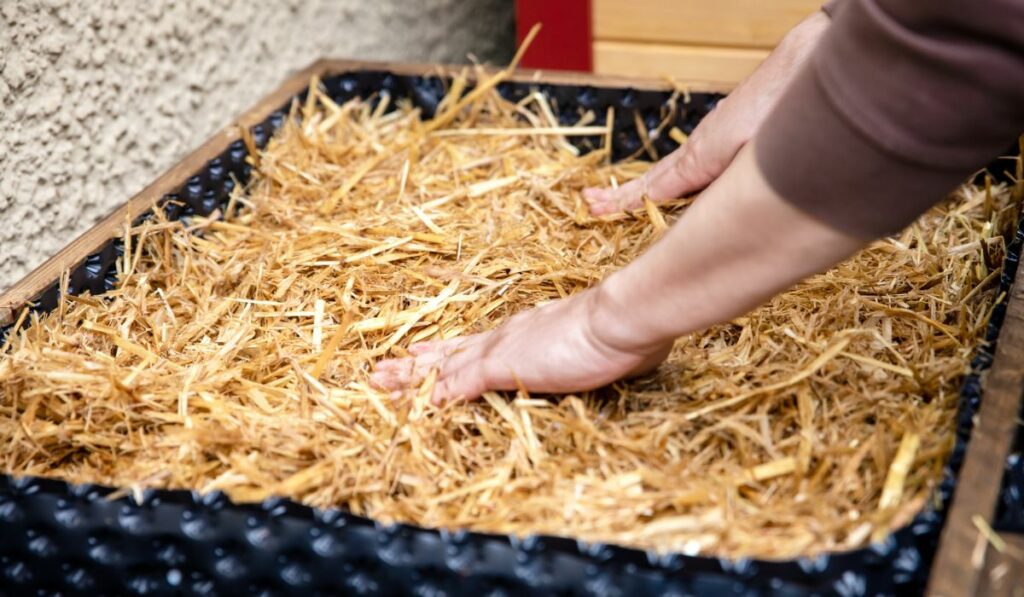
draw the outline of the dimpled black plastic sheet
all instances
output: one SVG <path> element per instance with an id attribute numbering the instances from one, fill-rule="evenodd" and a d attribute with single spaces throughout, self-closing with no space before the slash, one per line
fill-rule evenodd
<path id="1" fill-rule="evenodd" d="M 883 541 L 859 550 L 784 561 L 735 560 L 650 552 L 547 536 L 517 537 L 382 524 L 338 510 L 316 510 L 279 497 L 254 505 L 233 504 L 223 493 L 200 494 L 181 490 L 145 490 L 139 495 L 108 499 L 114 488 L 68 484 L 59 480 L 0 476 L 0 594 L 177 595 L 287 594 L 420 595 L 584 595 L 607 596 L 662 595 L 841 595 L 916 594 L 922 592 L 981 396 L 980 372 L 989 366 L 1006 307 L 999 305 L 991 317 L 987 345 L 980 348 L 962 385 L 955 447 L 937 491 L 938 509 L 929 508 Z M 575 124 L 581 108 L 592 110 L 602 126 L 608 106 L 614 106 L 613 136 L 616 160 L 639 152 L 643 146 L 635 128 L 634 111 L 651 131 L 657 126 L 670 93 L 620 88 L 505 82 L 497 90 L 508 99 L 520 99 L 537 88 L 553 100 L 562 124 Z M 233 186 L 250 178 L 246 146 L 238 140 L 159 204 L 172 220 L 223 210 Z M 445 82 L 438 78 L 368 70 L 326 77 L 321 84 L 336 102 L 385 94 L 408 98 L 430 117 L 445 93 Z M 115 261 L 124 249 L 116 238 L 70 272 L 68 292 L 100 294 L 116 285 Z M 695 92 L 678 110 L 675 125 L 688 134 L 722 96 Z M 285 119 L 287 104 L 251 130 L 261 148 Z M 1023 235 L 1017 232 L 1000 284 L 1008 290 L 1016 270 Z M 58 305 L 60 284 L 56 281 L 34 301 L 34 309 L 44 313 Z M 651 141 L 662 156 L 676 147 L 667 134 Z M 574 138 L 583 151 L 600 145 L 600 138 Z"/>

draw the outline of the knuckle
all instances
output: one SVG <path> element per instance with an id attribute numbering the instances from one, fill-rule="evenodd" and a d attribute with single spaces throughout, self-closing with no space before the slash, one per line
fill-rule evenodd
<path id="1" fill-rule="evenodd" d="M 687 179 L 695 173 L 700 167 L 701 158 L 698 156 L 700 149 L 697 141 L 692 141 L 687 143 L 687 151 L 677 160 L 673 164 L 677 174 L 680 178 Z"/>
<path id="2" fill-rule="evenodd" d="M 709 163 L 705 146 L 703 142 L 697 139 L 690 148 L 690 150 L 678 164 L 678 174 L 685 180 L 695 183 L 702 183 L 714 178 L 714 170 Z"/>

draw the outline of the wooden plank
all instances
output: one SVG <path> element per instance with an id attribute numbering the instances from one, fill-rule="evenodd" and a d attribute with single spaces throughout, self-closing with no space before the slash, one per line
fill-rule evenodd
<path id="1" fill-rule="evenodd" d="M 1011 448 L 1024 394 L 1024 271 L 1020 271 L 1007 297 L 1009 301 L 993 364 L 983 378 L 983 398 L 961 471 L 933 567 L 928 589 L 930 595 L 946 597 L 978 594 L 983 578 L 984 564 L 972 556 L 982 538 L 972 518 L 980 516 L 991 525 L 996 509 L 1005 461 Z"/>
<path id="2" fill-rule="evenodd" d="M 986 563 L 979 590 L 978 595 L 996 597 L 1024 597 L 1024 555 L 1024 536 L 1003 534 L 1001 538 L 1006 542 L 1006 550 L 1001 553 L 989 545 L 985 559 Z"/>
<path id="3" fill-rule="evenodd" d="M 224 128 L 137 194 L 0 295 L 0 325 L 11 324 L 20 309 L 61 276 L 63 271 L 75 268 L 110 239 L 120 234 L 125 221 L 133 219 L 150 208 L 154 201 L 181 186 L 187 179 L 239 138 L 239 125 L 249 127 L 262 121 L 294 95 L 305 89 L 314 74 L 322 76 L 347 72 L 381 70 L 410 75 L 444 75 L 465 68 L 460 66 L 414 63 L 405 63 L 320 59 L 290 77 L 277 89 L 258 101 L 254 106 L 237 118 L 234 124 Z M 547 72 L 523 68 L 512 75 L 511 80 L 547 82 L 555 84 L 630 87 L 638 89 L 667 90 L 671 86 L 663 80 L 622 77 L 600 77 L 589 73 L 565 72 Z M 727 84 L 710 81 L 686 81 L 691 90 L 725 92 L 731 87 Z M 485 74 L 493 73 L 495 69 L 484 69 Z"/>
<path id="4" fill-rule="evenodd" d="M 750 74 L 768 56 L 769 50 L 759 49 L 621 42 L 597 41 L 594 45 L 595 72 L 600 74 L 633 75 L 651 77 L 670 77 L 687 80 L 716 80 L 737 83 Z"/>
<path id="5" fill-rule="evenodd" d="M 593 27 L 595 40 L 663 42 L 771 48 L 797 23 L 820 8 L 821 0 L 717 0 L 711 3 L 704 0 L 593 0 Z"/>

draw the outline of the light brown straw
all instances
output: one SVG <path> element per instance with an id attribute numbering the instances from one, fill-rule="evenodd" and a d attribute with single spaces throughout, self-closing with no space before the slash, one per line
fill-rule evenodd
<path id="1" fill-rule="evenodd" d="M 402 100 L 387 114 L 360 100 L 338 106 L 316 91 L 297 122 L 289 122 L 256 160 L 255 180 L 232 199 L 243 211 L 225 222 L 197 218 L 187 224 L 156 219 L 138 226 L 117 289 L 101 297 L 68 297 L 54 313 L 24 323 L 0 358 L 0 461 L 5 472 L 107 484 L 134 492 L 141 486 L 222 490 L 241 503 L 281 494 L 314 506 L 343 508 L 384 521 L 515 534 L 545 533 L 668 551 L 777 558 L 857 547 L 908 521 L 928 500 L 952 445 L 959 384 L 991 314 L 1011 211 L 1010 189 L 964 187 L 909 228 L 736 320 L 681 339 L 657 373 L 596 392 L 566 396 L 487 395 L 482 401 L 436 408 L 429 403 L 429 383 L 396 399 L 368 387 L 368 372 L 377 358 L 404 354 L 409 343 L 489 330 L 516 312 L 583 290 L 630 261 L 685 211 L 686 200 L 601 220 L 588 217 L 581 189 L 635 179 L 650 166 L 640 161 L 606 165 L 604 150 L 578 156 L 567 148 L 566 130 L 537 131 L 549 125 L 535 98 L 509 104 L 492 89 L 463 96 L 461 87 L 445 102 L 444 125 L 433 124 Z"/>

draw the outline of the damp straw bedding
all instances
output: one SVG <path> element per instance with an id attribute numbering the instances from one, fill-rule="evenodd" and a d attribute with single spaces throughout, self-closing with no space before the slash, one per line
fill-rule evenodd
<path id="1" fill-rule="evenodd" d="M 1019 212 L 1008 185 L 964 186 L 909 227 L 733 321 L 679 339 L 667 361 L 653 374 L 592 392 L 560 396 L 488 393 L 481 401 L 433 407 L 426 387 L 395 398 L 368 386 L 368 372 L 378 358 L 405 355 L 408 344 L 491 329 L 516 312 L 581 291 L 637 256 L 686 210 L 686 199 L 604 219 L 590 218 L 580 195 L 584 187 L 620 184 L 641 175 L 651 164 L 635 159 L 609 164 L 608 130 L 587 113 L 574 128 L 558 124 L 549 99 L 537 92 L 514 104 L 484 84 L 467 93 L 467 78 L 457 76 L 432 120 L 404 101 L 384 96 L 338 104 L 314 88 L 264 150 L 253 153 L 254 177 L 216 217 L 167 221 L 159 215 L 126 230 L 117 288 L 102 296 L 65 296 L 52 314 L 23 316 L 0 353 L 0 467 L 4 472 L 115 486 L 121 496 L 148 487 L 222 491 L 239 503 L 282 495 L 311 506 L 341 508 L 382 521 L 522 535 L 549 534 L 670 552 L 778 558 L 860 547 L 904 524 L 927 504 L 953 444 L 958 388 L 996 302 L 1005 240 Z M 583 154 L 568 140 L 588 134 L 598 148 Z"/>

